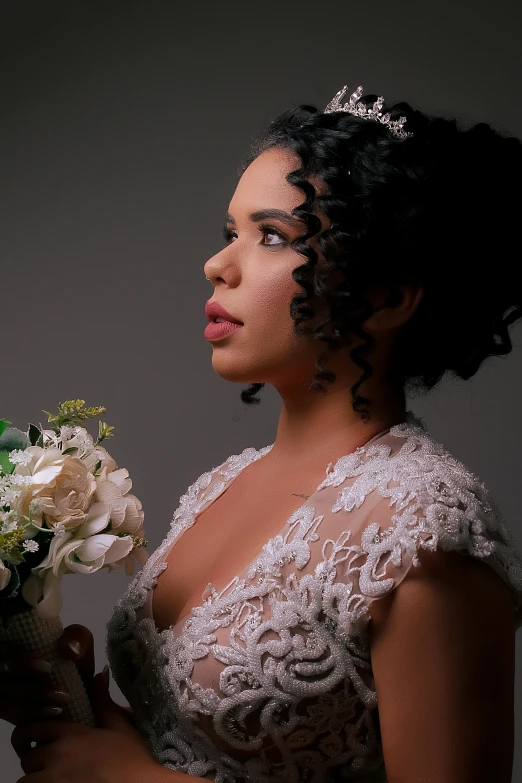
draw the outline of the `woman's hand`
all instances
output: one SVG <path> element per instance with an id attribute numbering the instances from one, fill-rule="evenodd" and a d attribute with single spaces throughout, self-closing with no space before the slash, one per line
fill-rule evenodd
<path id="1" fill-rule="evenodd" d="M 82 724 L 56 719 L 17 725 L 11 734 L 11 742 L 20 760 L 25 775 L 15 783 L 69 783 L 73 780 L 77 783 L 141 783 L 145 780 L 154 780 L 157 772 L 163 769 L 154 758 L 140 734 L 131 724 L 125 710 L 112 700 L 108 687 L 101 674 L 97 674 L 92 680 L 91 701 L 97 725 L 95 728 Z M 30 748 L 33 741 L 39 743 L 36 747 Z"/>
<path id="2" fill-rule="evenodd" d="M 58 690 L 48 671 L 31 668 L 37 660 L 40 666 L 44 665 L 43 657 L 34 651 L 28 651 L 14 643 L 1 651 L 2 662 L 9 668 L 0 673 L 0 718 L 15 725 L 22 723 L 44 720 L 46 716 L 45 711 L 52 707 L 62 707 L 68 702 L 68 696 Z M 73 624 L 66 628 L 58 641 L 58 647 L 62 658 L 75 661 L 88 693 L 90 693 L 91 684 L 95 669 L 94 658 L 94 640 L 90 630 L 83 625 Z M 80 644 L 79 652 L 69 647 L 71 640 Z"/>

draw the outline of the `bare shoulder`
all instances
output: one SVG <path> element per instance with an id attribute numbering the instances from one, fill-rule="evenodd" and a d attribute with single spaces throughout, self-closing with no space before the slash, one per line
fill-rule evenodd
<path id="1" fill-rule="evenodd" d="M 465 600 L 467 595 L 472 600 L 477 614 L 481 615 L 481 609 L 497 610 L 503 607 L 504 620 L 509 632 L 514 632 L 514 601 L 512 591 L 490 565 L 476 558 L 452 551 L 445 551 L 439 548 L 435 551 L 419 549 L 417 553 L 421 566 L 411 568 L 400 586 L 400 603 L 411 602 L 417 599 L 422 602 L 429 600 L 427 592 L 431 592 L 434 599 L 436 594 L 440 600 Z M 380 634 L 392 619 L 390 612 L 392 605 L 398 601 L 399 587 L 387 593 L 382 599 L 372 602 L 370 610 L 370 633 L 372 637 Z"/>
<path id="2" fill-rule="evenodd" d="M 385 761 L 389 783 L 422 780 L 426 783 L 485 783 L 494 779 L 498 783 L 510 783 L 512 771 L 514 720 L 515 621 L 513 593 L 491 566 L 475 557 L 438 549 L 418 551 L 420 565 L 411 568 L 402 582 L 386 596 L 371 603 L 369 633 Z"/>

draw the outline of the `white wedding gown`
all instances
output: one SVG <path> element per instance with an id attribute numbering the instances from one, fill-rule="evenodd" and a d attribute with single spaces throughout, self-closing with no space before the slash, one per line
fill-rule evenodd
<path id="1" fill-rule="evenodd" d="M 115 681 L 133 709 L 138 727 L 159 762 L 168 768 L 212 780 L 298 783 L 348 780 L 363 783 L 386 780 L 379 729 L 378 706 L 366 629 L 370 604 L 398 586 L 412 567 L 419 567 L 418 548 L 453 550 L 485 560 L 512 589 L 517 630 L 522 624 L 522 558 L 515 541 L 483 483 L 430 436 L 422 422 L 409 411 L 406 421 L 376 436 L 363 447 L 329 465 L 323 482 L 254 559 L 218 594 L 210 584 L 189 617 L 159 633 L 151 614 L 151 594 L 167 553 L 200 512 L 224 491 L 245 466 L 267 454 L 273 444 L 259 450 L 248 448 L 198 478 L 183 495 L 167 535 L 118 600 L 107 626 L 107 654 Z"/>

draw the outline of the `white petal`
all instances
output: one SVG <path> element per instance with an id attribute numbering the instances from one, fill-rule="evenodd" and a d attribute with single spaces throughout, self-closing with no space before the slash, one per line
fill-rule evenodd
<path id="1" fill-rule="evenodd" d="M 11 570 L 4 566 L 4 565 L 0 560 L 0 590 L 3 590 L 8 584 L 11 578 Z"/>
<path id="2" fill-rule="evenodd" d="M 150 553 L 146 551 L 145 547 L 134 547 L 131 554 L 140 565 L 144 565 L 150 557 Z"/>
<path id="3" fill-rule="evenodd" d="M 75 538 L 74 539 L 67 541 L 63 546 L 59 548 L 52 566 L 52 572 L 57 577 L 63 573 L 67 565 L 65 561 L 69 558 L 71 553 L 81 545 L 82 541 Z M 76 569 L 71 568 L 71 572 Z"/>
<path id="4" fill-rule="evenodd" d="M 83 563 L 91 563 L 104 556 L 111 545 L 115 537 L 109 534 L 98 534 L 83 540 L 82 544 L 77 553 L 78 556 Z"/>
<path id="5" fill-rule="evenodd" d="M 82 460 L 88 469 L 90 472 L 99 460 L 98 456 L 94 449 L 88 451 L 82 456 Z"/>
<path id="6" fill-rule="evenodd" d="M 31 569 L 33 574 L 37 575 L 42 571 L 53 566 L 53 565 L 58 558 L 58 553 L 61 547 L 73 537 L 73 532 L 68 531 L 62 536 L 53 535 L 49 550 L 45 557 L 35 568 Z"/>
<path id="7" fill-rule="evenodd" d="M 63 465 L 47 465 L 33 473 L 33 485 L 46 485 L 52 483 L 61 472 Z"/>
<path id="8" fill-rule="evenodd" d="M 83 563 L 93 563 L 103 557 L 105 563 L 110 563 L 125 557 L 133 547 L 133 540 L 129 537 L 121 537 L 108 534 L 100 534 L 84 540 L 81 546 L 76 553 Z"/>
<path id="9" fill-rule="evenodd" d="M 110 509 L 110 517 L 114 527 L 118 526 L 122 523 L 125 516 L 126 504 L 117 485 L 113 482 L 109 480 L 99 480 L 97 483 L 97 489 L 96 493 L 99 501 L 108 505 Z"/>
<path id="10" fill-rule="evenodd" d="M 76 534 L 78 538 L 87 538 L 100 532 L 108 525 L 110 516 L 110 509 L 106 504 L 98 502 L 94 502 L 90 508 L 88 513 L 87 518 L 81 527 L 77 529 Z"/>
<path id="11" fill-rule="evenodd" d="M 128 556 L 124 558 L 125 570 L 125 572 L 127 576 L 131 576 L 134 574 L 135 570 L 135 561 L 131 556 L 130 552 Z"/>
<path id="12" fill-rule="evenodd" d="M 22 583 L 21 594 L 25 601 L 32 606 L 36 606 L 43 593 L 43 584 L 42 580 L 33 574 L 30 574 L 28 578 Z"/>
<path id="13" fill-rule="evenodd" d="M 113 544 L 107 552 L 105 559 L 105 563 L 114 563 L 120 561 L 128 555 L 134 547 L 134 542 L 130 537 L 113 537 Z"/>
<path id="14" fill-rule="evenodd" d="M 49 465 L 55 465 L 62 464 L 64 459 L 61 450 L 57 447 L 50 447 L 46 449 L 34 446 L 36 447 L 31 447 L 34 451 L 34 456 L 37 458 L 33 466 L 34 473 Z"/>
<path id="15" fill-rule="evenodd" d="M 121 493 L 115 483 L 106 479 L 100 477 L 96 483 L 96 493 L 100 501 L 105 503 L 110 506 L 115 502 L 121 498 Z"/>
<path id="16" fill-rule="evenodd" d="M 141 503 L 137 497 L 131 494 L 129 494 L 124 497 L 126 504 L 126 511 L 124 521 L 119 530 L 135 534 L 142 524 L 144 519 L 144 513 L 142 509 Z"/>
<path id="17" fill-rule="evenodd" d="M 127 507 L 124 496 L 118 502 L 113 505 L 110 516 L 113 528 L 118 528 L 123 522 L 125 518 L 126 510 Z"/>
<path id="18" fill-rule="evenodd" d="M 118 486 L 122 495 L 126 494 L 130 490 L 132 486 L 132 481 L 129 477 L 128 469 L 122 468 L 108 473 L 107 478 Z"/>
<path id="19" fill-rule="evenodd" d="M 39 616 L 45 619 L 55 618 L 59 616 L 63 605 L 63 598 L 61 592 L 61 577 L 56 577 L 51 571 L 47 571 L 45 576 L 43 586 L 43 599 L 36 607 L 36 611 Z"/>
<path id="20" fill-rule="evenodd" d="M 88 564 L 71 559 L 72 555 L 78 555 L 78 548 L 76 551 L 68 554 L 65 558 L 65 562 L 67 566 L 72 572 L 84 574 L 89 574 L 98 570 L 103 566 L 104 558 L 103 556 Z"/>

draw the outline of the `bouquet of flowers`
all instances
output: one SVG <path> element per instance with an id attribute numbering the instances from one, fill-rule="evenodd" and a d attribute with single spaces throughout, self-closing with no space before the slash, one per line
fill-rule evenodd
<path id="1" fill-rule="evenodd" d="M 10 425 L 10 421 L 0 419 L 0 652 L 14 645 L 38 651 L 54 665 L 51 674 L 54 686 L 67 689 L 71 697 L 64 709 L 64 718 L 95 726 L 91 707 L 83 682 L 74 662 L 63 659 L 59 653 L 57 643 L 63 632 L 60 614 L 62 606 L 61 581 L 63 575 L 73 573 L 90 574 L 103 568 L 116 569 L 124 565 L 127 575 L 133 575 L 136 560 L 142 566 L 148 558 L 147 541 L 142 537 L 144 516 L 139 498 L 129 493 L 132 482 L 126 469 L 119 467 L 100 442 L 112 436 L 114 428 L 100 421 L 96 441 L 82 425 L 84 421 L 106 413 L 104 406 L 85 408 L 85 400 L 68 400 L 60 404 L 57 415 L 44 411 L 48 416 L 49 429 L 30 424 L 26 433 Z"/>

